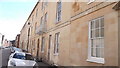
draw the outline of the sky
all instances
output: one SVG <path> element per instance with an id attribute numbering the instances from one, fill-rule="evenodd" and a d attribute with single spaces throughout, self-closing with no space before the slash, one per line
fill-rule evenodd
<path id="1" fill-rule="evenodd" d="M 5 39 L 11 40 L 15 40 L 16 35 L 19 34 L 20 34 L 20 32 L 23 26 L 27 19 L 34 7 L 38 0 L 33 0 L 35 1 L 29 0 L 0 0 L 0 33 L 4 35 L 5 35 Z"/>

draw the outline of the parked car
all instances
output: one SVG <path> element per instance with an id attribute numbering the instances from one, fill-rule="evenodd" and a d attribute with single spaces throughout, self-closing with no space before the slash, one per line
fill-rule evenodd
<path id="1" fill-rule="evenodd" d="M 22 49 L 14 47 L 12 47 L 10 48 L 12 53 L 18 51 L 18 52 L 22 52 Z"/>
<path id="2" fill-rule="evenodd" d="M 22 49 L 22 51 L 27 53 L 28 51 L 24 49 Z"/>
<path id="3" fill-rule="evenodd" d="M 9 66 L 33 66 L 37 65 L 36 61 L 35 60 L 32 56 L 32 55 L 28 53 L 21 52 L 15 51 L 17 52 L 12 53 L 9 58 L 8 65 Z"/>

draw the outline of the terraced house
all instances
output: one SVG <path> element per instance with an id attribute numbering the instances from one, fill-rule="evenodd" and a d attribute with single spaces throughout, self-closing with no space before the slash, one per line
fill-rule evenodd
<path id="1" fill-rule="evenodd" d="M 85 2 L 81 2 L 78 0 L 73 1 L 75 2 L 62 2 L 61 0 L 57 0 L 57 2 L 49 2 L 46 0 L 44 2 L 41 0 L 42 1 L 38 1 L 24 25 L 21 31 L 20 38 L 20 47 L 27 50 L 39 59 L 50 64 L 52 64 L 60 66 L 118 66 L 118 37 L 120 37 L 118 32 L 118 27 L 119 23 L 118 22 L 119 18 L 118 13 L 119 15 L 119 2 L 108 2 L 105 0 L 102 2 L 95 2 L 99 0 L 89 0 Z"/>

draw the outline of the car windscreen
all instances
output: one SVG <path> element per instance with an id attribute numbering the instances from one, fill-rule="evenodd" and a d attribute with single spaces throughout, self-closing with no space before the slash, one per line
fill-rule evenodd
<path id="1" fill-rule="evenodd" d="M 20 59 L 24 59 L 25 61 L 25 57 L 24 54 L 20 53 L 15 53 L 13 57 L 13 58 Z"/>
<path id="2" fill-rule="evenodd" d="M 34 60 L 33 56 L 29 54 L 26 54 L 26 60 Z"/>

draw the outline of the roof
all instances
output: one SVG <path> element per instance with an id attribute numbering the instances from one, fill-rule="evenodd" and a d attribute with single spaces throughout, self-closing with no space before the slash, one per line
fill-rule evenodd
<path id="1" fill-rule="evenodd" d="M 23 27 L 22 26 L 22 30 L 25 26 L 27 22 L 31 16 L 39 2 L 40 1 L 38 1 L 30 14 Z"/>

